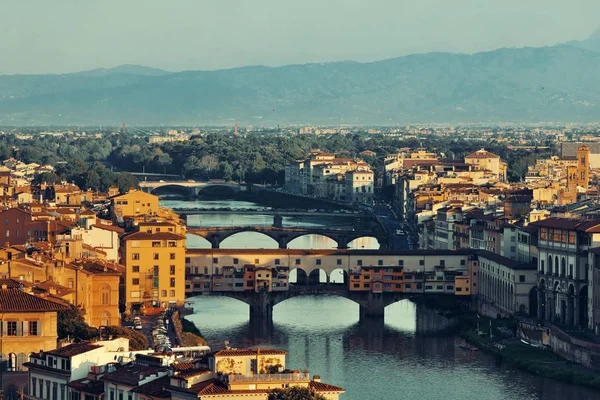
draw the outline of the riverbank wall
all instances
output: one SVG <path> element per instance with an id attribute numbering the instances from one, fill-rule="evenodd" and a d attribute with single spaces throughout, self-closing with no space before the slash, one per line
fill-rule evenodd
<path id="1" fill-rule="evenodd" d="M 579 339 L 562 330 L 557 326 L 550 324 L 543 325 L 530 321 L 520 321 L 518 331 L 519 338 L 535 344 L 542 345 L 550 349 L 556 354 L 568 361 L 577 364 L 600 371 L 600 344 Z"/>

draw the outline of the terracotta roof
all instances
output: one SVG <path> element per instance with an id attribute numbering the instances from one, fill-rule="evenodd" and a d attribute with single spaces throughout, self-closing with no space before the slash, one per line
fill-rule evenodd
<path id="1" fill-rule="evenodd" d="M 173 233 L 167 232 L 160 232 L 150 233 L 137 231 L 132 233 L 126 234 L 121 238 L 124 240 L 180 240 L 185 239 L 185 236 Z"/>
<path id="2" fill-rule="evenodd" d="M 61 285 L 51 280 L 46 280 L 46 281 L 36 284 L 36 287 L 48 292 L 52 289 L 56 290 L 57 294 L 62 295 L 64 295 L 75 292 L 73 290 L 67 287 Z"/>
<path id="3" fill-rule="evenodd" d="M 566 218 L 553 217 L 533 222 L 528 225 L 530 226 L 550 228 L 570 230 L 575 230 L 588 233 L 600 233 L 600 220 L 583 221 L 578 219 Z"/>
<path id="4" fill-rule="evenodd" d="M 102 346 L 88 342 L 81 342 L 77 343 L 73 343 L 44 353 L 67 358 L 68 358 L 91 351 L 98 348 L 102 347 Z"/>
<path id="5" fill-rule="evenodd" d="M 345 392 L 345 389 L 336 386 L 321 382 L 311 381 L 310 380 L 309 386 L 312 390 L 313 389 L 318 392 Z"/>
<path id="6" fill-rule="evenodd" d="M 106 381 L 120 383 L 132 386 L 138 386 L 139 382 L 149 376 L 168 370 L 164 367 L 156 367 L 130 363 L 115 371 L 106 374 L 102 376 L 101 380 Z"/>
<path id="7" fill-rule="evenodd" d="M 458 256 L 474 254 L 474 250 L 470 249 L 446 250 L 427 250 L 423 249 L 409 250 L 387 250 L 347 249 L 222 249 L 224 248 L 213 249 L 187 248 L 186 251 L 186 256 L 195 255 L 209 255 L 217 257 L 221 255 L 233 255 L 238 254 L 263 255 L 305 255 L 335 255 L 346 256 L 350 255 L 363 256 L 413 256 L 436 255 Z"/>
<path id="8" fill-rule="evenodd" d="M 56 311 L 66 310 L 68 307 L 31 294 L 26 293 L 18 289 L 0 289 L 0 312 L 33 312 Z"/>
<path id="9" fill-rule="evenodd" d="M 478 257 L 486 259 L 516 270 L 534 270 L 538 267 L 534 264 L 528 264 L 520 263 L 508 258 L 492 252 L 485 250 L 477 251 Z"/>
<path id="10" fill-rule="evenodd" d="M 22 282 L 14 279 L 7 278 L 3 279 L 0 279 L 0 287 L 4 286 L 5 284 L 7 287 L 7 289 L 18 289 L 22 286 L 21 285 L 25 286 L 25 282 Z"/>
<path id="11" fill-rule="evenodd" d="M 146 396 L 164 398 L 170 398 L 170 392 L 166 389 L 169 385 L 170 381 L 170 377 L 167 375 L 132 389 L 132 392 L 140 393 Z"/>
<path id="12" fill-rule="evenodd" d="M 216 351 L 211 354 L 215 357 L 220 357 L 227 356 L 225 357 L 238 356 L 246 356 L 269 355 L 287 355 L 286 351 L 278 349 L 261 349 L 227 349 Z"/>
<path id="13" fill-rule="evenodd" d="M 119 234 L 124 233 L 124 229 L 121 228 L 117 226 L 104 224 L 93 224 L 92 227 L 94 228 L 107 230 L 119 233 Z"/>
<path id="14" fill-rule="evenodd" d="M 98 396 L 104 393 L 104 382 L 99 380 L 91 380 L 86 377 L 78 380 L 72 381 L 67 385 L 73 388 L 78 391 Z"/>
<path id="15" fill-rule="evenodd" d="M 498 155 L 494 154 L 483 149 L 476 151 L 466 156 L 465 155 L 465 159 L 470 158 L 500 158 Z"/>

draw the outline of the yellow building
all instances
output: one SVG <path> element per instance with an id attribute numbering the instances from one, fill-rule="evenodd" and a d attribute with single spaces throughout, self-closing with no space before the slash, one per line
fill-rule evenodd
<path id="1" fill-rule="evenodd" d="M 111 208 L 113 217 L 118 219 L 121 218 L 134 218 L 142 216 L 148 216 L 157 215 L 159 208 L 159 200 L 157 196 L 134 189 L 124 194 L 118 195 L 111 198 Z"/>
<path id="2" fill-rule="evenodd" d="M 67 306 L 62 303 L 45 299 L 26 292 L 27 288 L 18 281 L 3 278 L 0 282 L 0 363 L 6 366 L 8 371 L 21 371 L 23 363 L 28 361 L 29 355 L 34 352 L 51 350 L 57 347 L 57 311 L 66 310 Z"/>
<path id="3" fill-rule="evenodd" d="M 0 249 L 0 261 L 5 260 L 0 266 L 0 275 L 18 280 L 40 292 L 60 298 L 67 302 L 78 306 L 82 311 L 84 319 L 91 326 L 120 325 L 119 302 L 119 291 L 121 275 L 124 271 L 124 267 L 118 264 L 95 258 L 88 257 L 92 252 L 85 249 L 81 240 L 62 240 L 49 252 L 37 251 L 29 255 L 20 246 L 16 246 Z"/>
<path id="4" fill-rule="evenodd" d="M 507 169 L 507 165 L 499 156 L 489 152 L 484 149 L 481 149 L 470 154 L 465 157 L 465 163 L 467 164 L 479 166 L 480 169 L 487 170 L 491 172 L 496 175 L 498 180 L 502 182 L 506 182 Z"/>
<path id="5" fill-rule="evenodd" d="M 185 233 L 180 225 L 168 221 L 160 222 L 156 221 L 140 223 L 138 231 L 126 234 L 122 237 L 121 254 L 121 262 L 125 267 L 125 293 L 124 297 L 127 307 L 139 308 L 141 306 L 165 307 L 170 305 L 183 303 L 185 296 Z"/>
<path id="6" fill-rule="evenodd" d="M 310 373 L 286 369 L 285 361 L 287 352 L 277 349 L 224 349 L 208 355 L 208 365 L 191 370 L 177 371 L 171 376 L 169 389 L 172 400 L 195 399 L 219 399 L 224 400 L 235 399 L 256 400 L 267 400 L 270 392 L 275 389 L 287 388 L 292 386 L 307 388 L 323 396 L 328 400 L 338 400 L 340 394 L 344 393 L 345 389 L 322 382 L 319 376 L 310 377 Z"/>

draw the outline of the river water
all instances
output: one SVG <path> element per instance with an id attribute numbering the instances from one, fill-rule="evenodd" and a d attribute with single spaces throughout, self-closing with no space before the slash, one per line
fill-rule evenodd
<path id="1" fill-rule="evenodd" d="M 482 353 L 466 351 L 456 347 L 461 340 L 453 335 L 421 336 L 416 334 L 416 306 L 408 301 L 402 301 L 387 307 L 384 321 L 359 322 L 358 305 L 346 299 L 335 297 L 306 297 L 292 298 L 274 307 L 273 324 L 259 324 L 249 321 L 248 306 L 235 300 L 222 297 L 199 296 L 188 300 L 194 303 L 195 314 L 187 317 L 195 323 L 214 349 L 222 348 L 224 340 L 229 340 L 231 346 L 240 348 L 254 346 L 283 348 L 288 352 L 287 365 L 293 369 L 309 369 L 311 373 L 321 375 L 324 382 L 344 387 L 347 392 L 340 397 L 345 400 L 415 399 L 420 400 L 512 400 L 516 399 L 565 400 L 571 399 L 584 400 L 600 399 L 600 392 L 562 383 L 497 366 L 492 358 Z M 241 225 L 272 224 L 272 217 L 256 215 L 234 215 L 221 215 L 217 213 L 188 218 L 188 224 L 198 226 Z M 259 205 L 231 201 L 207 202 L 180 202 L 169 200 L 162 203 L 168 207 L 255 208 Z M 257 234 L 242 234 L 226 247 L 252 247 L 277 248 Z M 284 220 L 284 224 L 304 224 L 298 226 L 318 226 L 348 223 L 341 218 L 332 217 L 331 220 L 316 219 Z M 327 248 L 327 241 L 305 239 L 293 245 L 297 248 Z M 376 242 L 359 244 L 376 248 Z M 198 245 L 205 247 L 199 240 Z"/>

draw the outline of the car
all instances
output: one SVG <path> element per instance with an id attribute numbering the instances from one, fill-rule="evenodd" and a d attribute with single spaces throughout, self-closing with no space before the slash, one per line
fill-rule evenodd
<path id="1" fill-rule="evenodd" d="M 137 330 L 142 330 L 143 328 L 144 327 L 140 324 L 136 324 L 138 325 L 135 325 L 134 329 Z"/>

